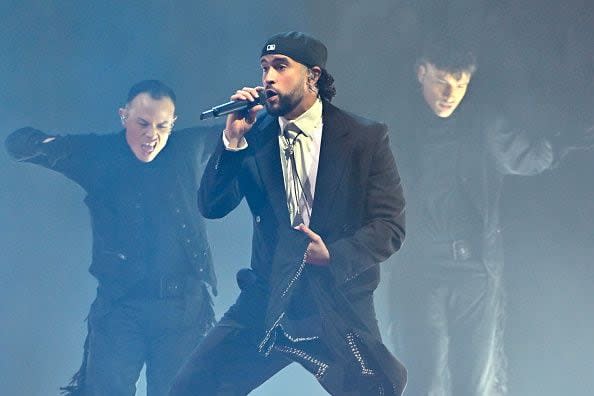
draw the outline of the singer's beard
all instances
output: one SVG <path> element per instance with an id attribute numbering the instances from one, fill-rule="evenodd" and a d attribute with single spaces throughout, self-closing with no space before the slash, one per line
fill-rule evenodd
<path id="1" fill-rule="evenodd" d="M 281 97 L 279 94 L 277 103 L 272 104 L 268 102 L 266 104 L 266 109 L 269 114 L 276 117 L 279 116 L 283 116 L 291 112 L 295 108 L 297 104 L 289 97 Z"/>
<path id="2" fill-rule="evenodd" d="M 304 94 L 300 90 L 299 88 L 295 88 L 294 90 L 286 94 L 281 94 L 277 93 L 276 97 L 278 98 L 277 102 L 275 103 L 266 102 L 265 106 L 268 113 L 273 116 L 284 116 L 292 112 L 296 108 L 300 105 L 304 98 Z"/>

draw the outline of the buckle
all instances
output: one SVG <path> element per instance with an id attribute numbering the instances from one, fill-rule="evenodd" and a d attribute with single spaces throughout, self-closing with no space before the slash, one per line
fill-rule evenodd
<path id="1" fill-rule="evenodd" d="M 472 252 L 471 245 L 465 240 L 453 240 L 452 243 L 452 255 L 455 261 L 465 261 L 471 258 Z"/>
<path id="2" fill-rule="evenodd" d="M 159 296 L 160 299 L 176 297 L 182 297 L 185 292 L 185 279 L 181 278 L 170 278 L 164 277 L 160 279 Z"/>

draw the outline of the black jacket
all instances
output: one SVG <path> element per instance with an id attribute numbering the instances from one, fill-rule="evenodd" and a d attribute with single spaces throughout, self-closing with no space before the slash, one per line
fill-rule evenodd
<path id="1" fill-rule="evenodd" d="M 328 248 L 331 258 L 330 266 L 321 269 L 305 264 L 303 258 L 308 241 L 304 236 L 291 228 L 288 212 L 278 145 L 279 125 L 275 117 L 263 116 L 246 136 L 248 148 L 239 152 L 226 151 L 220 142 L 208 164 L 199 191 L 199 207 L 206 218 L 225 217 L 245 196 L 253 217 L 252 270 L 267 283 L 270 291 L 266 311 L 265 333 L 260 348 L 265 354 L 275 344 L 277 331 L 282 328 L 296 338 L 321 337 L 331 350 L 343 356 L 339 361 L 351 364 L 354 352 L 347 349 L 347 335 L 356 332 L 395 390 L 393 394 L 400 394 L 405 382 L 405 370 L 381 343 L 373 306 L 373 292 L 379 281 L 379 264 L 399 249 L 404 238 L 404 200 L 398 172 L 390 147 L 386 126 L 349 114 L 324 101 L 323 108 L 323 131 L 310 228 L 321 236 Z M 301 315 L 291 311 L 292 305 L 305 308 Z M 362 376 L 353 375 L 354 382 Z M 300 320 L 306 314 L 310 320 Z M 338 370 L 349 370 L 343 366 Z"/>
<path id="2" fill-rule="evenodd" d="M 410 260 L 422 260 L 433 240 L 418 240 L 417 227 L 433 227 L 433 224 L 419 224 L 419 218 L 424 215 L 418 211 L 418 205 L 429 196 L 436 193 L 433 188 L 424 189 L 419 186 L 419 179 L 433 176 L 419 173 L 432 171 L 420 165 L 427 153 L 422 147 L 433 139 L 428 135 L 428 125 L 432 128 L 441 128 L 440 124 L 455 123 L 449 126 L 454 132 L 448 143 L 448 152 L 441 148 L 441 154 L 448 153 L 455 160 L 453 180 L 458 185 L 459 193 L 465 207 L 464 218 L 475 219 L 472 231 L 479 255 L 476 259 L 484 265 L 486 270 L 493 275 L 500 276 L 503 268 L 503 253 L 500 220 L 500 199 L 505 175 L 534 175 L 552 167 L 556 160 L 556 153 L 550 140 L 543 136 L 535 136 L 524 130 L 512 126 L 506 118 L 489 111 L 463 104 L 450 119 L 439 119 L 428 111 L 426 104 L 413 101 L 419 106 L 398 122 L 397 152 L 402 160 L 403 179 L 411 200 L 410 230 L 412 236 L 403 252 Z M 443 235 L 444 239 L 458 239 L 452 235 Z"/>
<path id="3" fill-rule="evenodd" d="M 151 215 L 143 207 L 149 197 L 141 197 L 139 185 L 147 180 L 139 180 L 138 175 L 141 167 L 152 166 L 158 176 L 154 182 L 159 186 L 155 190 L 163 194 L 164 209 L 179 224 L 177 237 L 183 245 L 191 273 L 208 283 L 216 295 L 216 281 L 203 218 L 196 207 L 196 192 L 207 156 L 220 134 L 220 129 L 204 128 L 194 128 L 174 131 L 165 148 L 152 162 L 145 164 L 135 159 L 125 140 L 124 131 L 114 134 L 101 135 L 91 134 L 60 136 L 47 134 L 32 128 L 22 128 L 7 137 L 5 144 L 10 155 L 19 161 L 34 163 L 61 173 L 80 185 L 87 193 L 85 200 L 91 216 L 93 240 L 92 262 L 89 270 L 99 281 L 98 293 L 112 301 L 124 295 L 147 275 L 145 252 L 148 245 L 146 227 Z M 48 143 L 42 141 L 50 136 L 56 139 Z"/>

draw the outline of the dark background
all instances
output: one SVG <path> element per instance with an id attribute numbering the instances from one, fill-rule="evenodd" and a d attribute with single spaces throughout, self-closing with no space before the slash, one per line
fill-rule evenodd
<path id="1" fill-rule="evenodd" d="M 334 102 L 345 109 L 391 124 L 408 96 L 415 50 L 427 33 L 445 27 L 475 48 L 481 65 L 472 85 L 471 97 L 509 116 L 517 126 L 548 136 L 559 134 L 567 141 L 594 122 L 594 5 L 589 1 L 524 0 L 491 2 L 475 0 L 289 1 L 227 1 L 220 5 L 198 1 L 104 1 L 100 2 L 5 0 L 0 5 L 0 139 L 25 124 L 60 133 L 109 132 L 119 129 L 117 113 L 131 84 L 146 78 L 159 78 L 173 87 L 178 95 L 179 128 L 199 123 L 199 113 L 210 105 L 225 101 L 235 89 L 260 82 L 258 55 L 265 38 L 280 31 L 303 30 L 320 37 L 329 47 L 328 70 L 336 77 L 338 94 Z M 567 159 L 558 169 L 532 178 L 510 177 L 506 182 L 503 203 L 508 301 L 506 347 L 509 360 L 510 395 L 587 395 L 594 389 L 594 320 L 591 315 L 594 304 L 594 236 L 591 225 L 594 220 L 594 152 L 581 152 Z M 85 331 L 84 317 L 94 296 L 95 280 L 87 273 L 91 246 L 89 220 L 80 188 L 63 177 L 41 168 L 11 162 L 4 150 L 0 154 L 0 395 L 54 396 L 80 364 Z M 223 220 L 208 223 L 220 284 L 220 295 L 215 302 L 220 315 L 236 296 L 235 270 L 248 265 L 251 225 L 245 205 Z M 324 393 L 299 366 L 290 367 L 253 394 L 320 395 Z M 380 322 L 386 323 L 385 301 L 378 297 Z M 142 380 L 138 394 L 145 394 Z"/>

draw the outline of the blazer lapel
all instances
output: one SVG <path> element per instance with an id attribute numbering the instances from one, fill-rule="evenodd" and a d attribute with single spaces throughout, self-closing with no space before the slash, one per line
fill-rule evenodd
<path id="1" fill-rule="evenodd" d="M 323 119 L 323 130 L 314 199 L 310 226 L 314 231 L 321 230 L 326 222 L 326 218 L 334 213 L 332 209 L 333 204 L 337 191 L 342 179 L 352 151 L 352 139 L 350 138 L 348 126 L 346 121 L 337 108 L 327 102 L 324 102 Z"/>
<path id="2" fill-rule="evenodd" d="M 276 118 L 266 115 L 256 126 L 258 129 L 252 137 L 250 144 L 253 145 L 255 153 L 255 160 L 264 189 L 269 197 L 269 201 L 280 224 L 290 225 L 290 221 L 288 212 L 282 167 L 280 160 L 280 150 L 278 141 L 279 127 Z"/>

